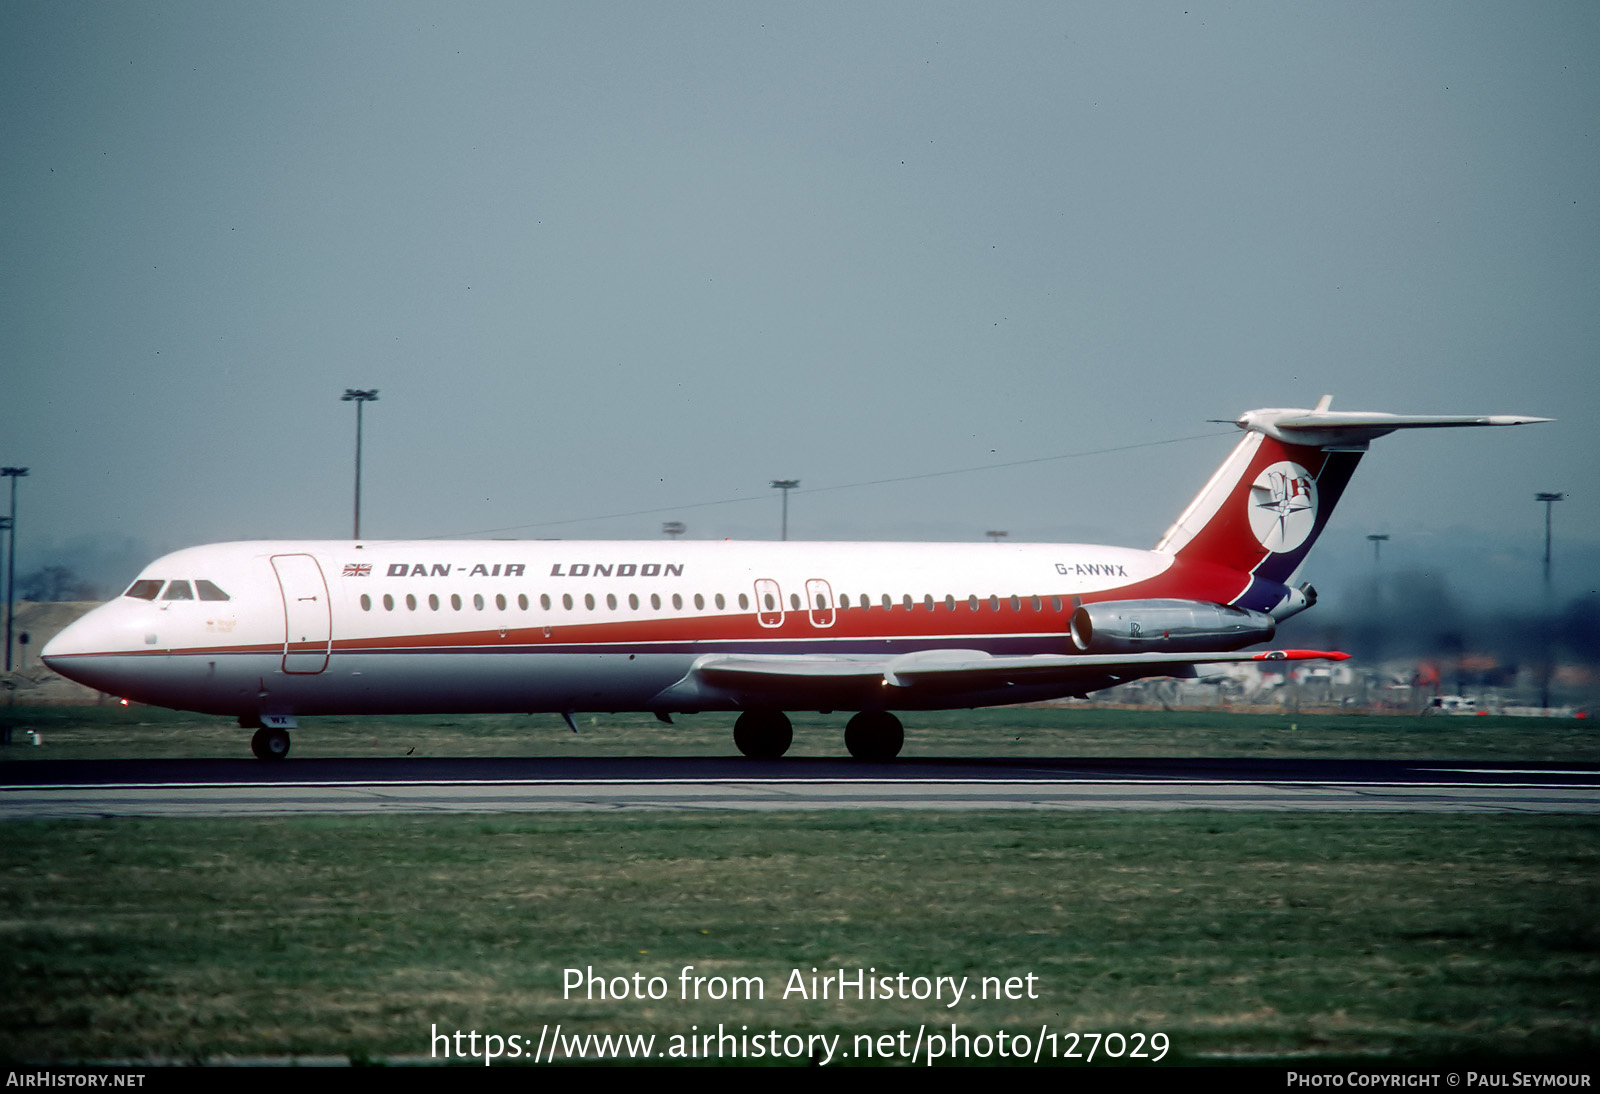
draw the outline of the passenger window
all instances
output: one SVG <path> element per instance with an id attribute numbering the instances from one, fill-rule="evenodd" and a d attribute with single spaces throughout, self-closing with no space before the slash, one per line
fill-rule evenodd
<path id="1" fill-rule="evenodd" d="M 1015 612 L 1020 612 L 1021 608 L 1020 598 L 1015 595 L 1010 597 L 1011 609 Z"/>
<path id="2" fill-rule="evenodd" d="M 128 597 L 147 600 L 155 600 L 164 582 L 163 580 L 143 579 L 134 582 L 124 595 Z"/>
<path id="3" fill-rule="evenodd" d="M 979 609 L 979 598 L 975 595 L 971 595 L 968 599 L 969 610 L 976 611 Z"/>
<path id="4" fill-rule="evenodd" d="M 573 610 L 574 604 L 571 594 L 563 594 L 562 599 L 563 607 L 567 610 Z"/>
<path id="5" fill-rule="evenodd" d="M 797 593 L 791 593 L 790 599 L 791 601 L 791 608 L 794 610 L 800 610 L 800 599 Z"/>
<path id="6" fill-rule="evenodd" d="M 372 604 L 370 596 L 366 594 L 362 594 L 360 597 L 360 604 L 363 611 L 370 611 Z"/>
<path id="7" fill-rule="evenodd" d="M 840 598 L 840 606 L 841 610 L 847 610 L 850 606 L 850 599 L 848 594 L 842 594 Z"/>
<path id="8" fill-rule="evenodd" d="M 437 594 L 429 594 L 428 599 L 429 606 L 431 610 L 438 611 L 440 607 L 440 602 Z"/>
<path id="9" fill-rule="evenodd" d="M 529 601 L 526 594 L 518 594 L 518 605 L 520 610 L 525 611 L 529 610 Z"/>
<path id="10" fill-rule="evenodd" d="M 696 610 L 704 610 L 705 604 L 703 595 L 698 593 L 694 595 L 693 599 Z"/>
<path id="11" fill-rule="evenodd" d="M 953 595 L 948 594 L 945 598 L 945 605 L 948 610 L 953 612 L 956 608 L 956 603 Z"/>
<path id="12" fill-rule="evenodd" d="M 591 611 L 595 609 L 595 600 L 593 594 L 585 594 L 584 599 L 586 608 Z"/>
<path id="13" fill-rule="evenodd" d="M 1058 613 L 1062 611 L 1062 604 L 1060 596 L 1054 596 L 1052 599 L 1052 606 L 1054 611 Z"/>
<path id="14" fill-rule="evenodd" d="M 507 602 L 505 596 L 502 594 L 497 594 L 495 598 L 496 606 L 498 610 L 503 611 L 507 609 Z"/>
<path id="15" fill-rule="evenodd" d="M 926 594 L 924 598 L 924 606 L 926 610 L 930 612 L 934 610 L 934 597 L 930 594 Z"/>
<path id="16" fill-rule="evenodd" d="M 615 594 L 608 593 L 606 596 L 606 601 L 608 609 L 615 610 L 618 603 Z"/>
<path id="17" fill-rule="evenodd" d="M 415 611 L 417 607 L 417 601 L 415 595 L 411 594 L 406 594 L 406 605 L 408 610 Z"/>
<path id="18" fill-rule="evenodd" d="M 540 594 L 540 604 L 542 609 L 546 610 L 550 610 L 551 606 L 551 600 L 548 594 Z"/>
<path id="19" fill-rule="evenodd" d="M 474 594 L 473 600 L 475 609 L 482 611 L 484 609 L 485 605 L 484 597 L 480 594 Z"/>
<path id="20" fill-rule="evenodd" d="M 453 610 L 459 611 L 462 607 L 462 601 L 459 594 L 451 594 L 450 601 Z"/>
<path id="21" fill-rule="evenodd" d="M 386 611 L 392 611 L 394 607 L 394 601 L 392 595 L 386 593 L 383 597 L 383 603 Z"/>
<path id="22" fill-rule="evenodd" d="M 659 594 L 652 593 L 650 596 L 650 603 L 653 610 L 659 610 L 661 607 L 661 600 Z"/>
<path id="23" fill-rule="evenodd" d="M 681 594 L 674 593 L 672 596 L 672 605 L 675 610 L 681 610 L 683 606 L 683 603 Z"/>
<path id="24" fill-rule="evenodd" d="M 747 594 L 740 593 L 738 598 L 739 604 L 741 610 L 748 610 L 749 605 Z"/>
<path id="25" fill-rule="evenodd" d="M 999 599 L 997 595 L 991 594 L 989 601 L 990 610 L 997 612 L 999 611 Z"/>
<path id="26" fill-rule="evenodd" d="M 210 581 L 202 579 L 196 579 L 195 584 L 200 600 L 205 601 L 228 601 L 231 597 Z"/>
<path id="27" fill-rule="evenodd" d="M 910 594 L 904 594 L 902 600 L 903 608 L 907 611 L 912 610 L 913 604 L 913 600 Z"/>
<path id="28" fill-rule="evenodd" d="M 630 610 L 638 610 L 640 603 L 637 594 L 630 593 L 628 597 L 629 606 Z"/>
<path id="29" fill-rule="evenodd" d="M 725 607 L 725 598 L 723 594 L 715 594 L 714 601 L 715 605 L 718 610 L 723 610 Z"/>
<path id="30" fill-rule="evenodd" d="M 1031 599 L 1031 608 L 1036 613 L 1042 610 L 1042 605 L 1041 598 L 1037 596 L 1033 596 Z"/>
<path id="31" fill-rule="evenodd" d="M 886 610 L 892 609 L 893 603 L 889 594 L 882 594 L 881 601 L 882 607 Z"/>
<path id="32" fill-rule="evenodd" d="M 165 593 L 162 599 L 167 601 L 184 600 L 190 600 L 194 599 L 190 582 L 185 580 L 177 580 L 169 583 Z"/>

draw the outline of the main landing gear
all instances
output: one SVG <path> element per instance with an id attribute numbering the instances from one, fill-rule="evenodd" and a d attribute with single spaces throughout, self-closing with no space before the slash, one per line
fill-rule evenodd
<path id="1" fill-rule="evenodd" d="M 846 726 L 845 741 L 849 753 L 857 759 L 870 762 L 884 762 L 895 758 L 904 746 L 903 725 L 894 714 L 884 711 L 863 711 L 852 717 Z M 746 757 L 769 760 L 781 757 L 789 748 L 793 739 L 792 723 L 783 712 L 772 710 L 747 710 L 739 715 L 734 728 L 734 740 L 740 752 Z"/>
<path id="2" fill-rule="evenodd" d="M 896 716 L 886 711 L 863 711 L 851 718 L 846 727 L 845 734 L 846 747 L 852 756 L 862 761 L 879 762 L 891 760 L 897 756 L 904 744 L 904 733 L 902 724 Z"/>
<path id="3" fill-rule="evenodd" d="M 735 724 L 734 735 L 735 744 L 743 755 L 753 759 L 775 759 L 781 757 L 790 747 L 793 737 L 792 724 L 784 712 L 768 710 L 749 710 L 740 714 Z"/>

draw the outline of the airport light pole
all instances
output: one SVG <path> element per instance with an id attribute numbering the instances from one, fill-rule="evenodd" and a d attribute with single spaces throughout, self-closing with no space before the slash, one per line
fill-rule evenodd
<path id="1" fill-rule="evenodd" d="M 6 672 L 10 672 L 12 668 L 14 604 L 14 583 L 17 495 L 17 479 L 28 474 L 29 468 L 6 467 L 0 469 L 0 474 L 10 479 L 10 508 L 5 527 L 9 530 L 5 597 L 6 601 L 5 649 L 4 663 Z"/>
<path id="2" fill-rule="evenodd" d="M 1545 545 L 1543 561 L 1543 580 L 1545 604 L 1547 619 L 1553 610 L 1552 570 L 1551 566 L 1552 518 L 1553 503 L 1564 500 L 1564 492 L 1538 492 L 1535 500 L 1546 504 Z M 1550 679 L 1553 667 L 1551 663 L 1553 655 L 1547 628 L 1542 630 L 1545 636 L 1546 655 L 1542 673 L 1541 706 L 1547 710 L 1550 705 Z"/>
<path id="3" fill-rule="evenodd" d="M 787 499 L 789 491 L 798 487 L 801 481 L 797 479 L 785 479 L 781 480 L 772 480 L 769 485 L 773 488 L 782 490 L 782 509 L 781 540 L 786 541 L 787 537 Z"/>
<path id="4" fill-rule="evenodd" d="M 354 515 L 354 539 L 360 539 L 362 426 L 362 414 L 364 402 L 376 401 L 378 397 L 378 389 L 364 390 L 347 388 L 340 401 L 355 401 L 357 408 L 357 420 L 355 462 Z"/>
<path id="5" fill-rule="evenodd" d="M 1543 578 L 1546 597 L 1551 594 L 1551 551 L 1552 513 L 1553 503 L 1564 500 L 1564 493 L 1556 492 L 1541 492 L 1536 494 L 1536 500 L 1545 503 L 1546 507 L 1545 534 L 1545 545 L 1543 561 Z"/>
<path id="6" fill-rule="evenodd" d="M 662 529 L 664 533 L 670 538 L 675 539 L 686 531 L 686 526 L 682 522 L 674 521 L 663 522 Z"/>

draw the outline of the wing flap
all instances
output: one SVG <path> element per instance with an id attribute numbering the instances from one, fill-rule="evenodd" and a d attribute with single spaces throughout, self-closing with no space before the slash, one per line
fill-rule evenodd
<path id="1" fill-rule="evenodd" d="M 987 686 L 1006 683 L 1033 684 L 1106 676 L 1138 677 L 1164 674 L 1162 670 L 1216 663 L 1325 659 L 1342 660 L 1350 656 L 1341 652 L 1308 650 L 1275 650 L 1202 653 L 1163 653 L 1100 655 L 1034 655 L 1010 657 L 981 656 L 968 659 L 951 658 L 924 662 L 911 660 L 922 656 L 917 654 L 890 662 L 883 676 L 890 686 L 943 685 L 965 682 Z"/>

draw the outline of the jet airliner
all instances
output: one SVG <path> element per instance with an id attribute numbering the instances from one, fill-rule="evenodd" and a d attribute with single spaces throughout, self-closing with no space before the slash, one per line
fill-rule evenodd
<path id="1" fill-rule="evenodd" d="M 776 759 L 793 741 L 787 710 L 848 711 L 845 746 L 858 759 L 886 760 L 900 753 L 905 733 L 896 712 L 979 707 L 1078 696 L 1148 676 L 1190 676 L 1207 663 L 1344 658 L 1333 651 L 1244 649 L 1272 639 L 1277 623 L 1313 605 L 1317 595 L 1299 572 L 1371 440 L 1399 429 L 1527 424 L 1549 419 L 1514 416 L 1418 416 L 1332 411 L 1326 395 L 1315 409 L 1256 409 L 1235 420 L 1245 436 L 1152 551 L 1084 545 L 625 541 L 274 541 L 227 543 L 180 550 L 151 563 L 120 597 L 90 612 L 46 645 L 43 661 L 66 677 L 128 700 L 239 718 L 261 759 L 283 758 L 299 716 L 324 714 L 552 712 L 574 727 L 576 712 L 650 711 L 669 724 L 674 714 L 737 710 L 734 743 L 747 756 Z"/>

